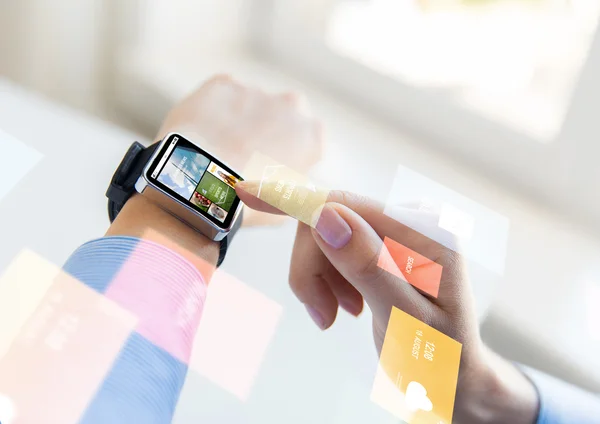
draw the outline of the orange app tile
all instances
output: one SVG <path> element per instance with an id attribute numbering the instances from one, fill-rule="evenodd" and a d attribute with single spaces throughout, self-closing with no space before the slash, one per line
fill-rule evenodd
<path id="1" fill-rule="evenodd" d="M 462 345 L 444 334 L 402 311 L 394 307 L 391 314 L 371 394 L 371 400 L 391 413 L 410 424 L 450 424 L 452 420 Z"/>
<path id="2" fill-rule="evenodd" d="M 406 281 L 415 287 L 437 298 L 443 269 L 441 265 L 410 249 L 390 238 L 385 237 L 378 261 L 378 266 L 390 273 Z"/>
<path id="3" fill-rule="evenodd" d="M 134 316 L 100 294 L 36 255 L 28 252 L 22 254 L 1 281 L 3 293 L 11 293 L 12 299 L 25 306 L 31 316 L 19 316 L 21 325 L 9 345 L 5 343 L 4 354 L 0 356 L 0 399 L 9 409 L 13 424 L 47 422 L 78 423 L 87 406 L 102 383 L 125 342 L 135 327 L 137 320 Z M 31 299 L 27 299 L 27 293 L 16 289 L 26 275 L 38 279 L 29 281 Z M 11 299 L 2 299 L 4 304 Z M 25 296 L 20 300 L 15 296 Z"/>

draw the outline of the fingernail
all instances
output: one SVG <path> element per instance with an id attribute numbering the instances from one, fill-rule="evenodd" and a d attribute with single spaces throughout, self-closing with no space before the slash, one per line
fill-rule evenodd
<path id="1" fill-rule="evenodd" d="M 306 308 L 308 312 L 312 319 L 318 327 L 322 330 L 326 328 L 324 319 L 323 318 L 321 314 L 313 307 L 309 305 L 305 305 Z"/>
<path id="2" fill-rule="evenodd" d="M 339 249 L 345 246 L 349 241 L 352 235 L 352 229 L 332 206 L 326 204 L 322 209 L 315 228 L 318 233 L 324 241 L 335 249 Z"/>

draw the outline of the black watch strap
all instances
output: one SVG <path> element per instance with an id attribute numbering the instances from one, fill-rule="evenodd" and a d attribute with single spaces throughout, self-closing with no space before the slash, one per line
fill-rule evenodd
<path id="1" fill-rule="evenodd" d="M 146 148 L 140 143 L 136 141 L 129 148 L 114 174 L 106 193 L 108 200 L 108 211 L 110 222 L 112 223 L 126 202 L 135 192 L 135 185 L 145 166 L 160 143 L 156 143 Z"/>
<path id="2" fill-rule="evenodd" d="M 159 141 L 146 148 L 140 142 L 134 142 L 130 147 L 115 172 L 106 193 L 108 200 L 108 213 L 111 224 L 112 223 L 126 202 L 135 192 L 135 184 L 142 173 L 144 168 L 156 150 L 160 143 Z M 243 209 L 234 225 L 229 233 L 220 243 L 219 255 L 217 267 L 221 265 L 225 257 L 230 240 L 241 226 Z"/>

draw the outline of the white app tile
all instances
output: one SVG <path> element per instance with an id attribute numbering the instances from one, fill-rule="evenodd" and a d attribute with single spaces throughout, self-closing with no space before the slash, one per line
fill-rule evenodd
<path id="1" fill-rule="evenodd" d="M 509 228 L 509 220 L 501 214 L 423 175 L 404 166 L 399 165 L 386 205 L 384 213 L 435 241 L 453 250 L 457 250 L 457 241 L 461 247 L 460 251 L 466 258 L 499 275 L 503 275 L 504 271 Z"/>
<path id="2" fill-rule="evenodd" d="M 0 156 L 0 201 L 10 192 L 27 173 L 31 171 L 36 164 L 40 161 L 43 155 L 36 150 L 28 146 L 0 129 L 0 150 L 2 153 Z"/>
<path id="3" fill-rule="evenodd" d="M 441 208 L 438 226 L 450 232 L 463 240 L 467 240 L 472 237 L 474 230 L 475 222 L 473 216 L 459 209 L 448 203 L 443 202 Z"/>

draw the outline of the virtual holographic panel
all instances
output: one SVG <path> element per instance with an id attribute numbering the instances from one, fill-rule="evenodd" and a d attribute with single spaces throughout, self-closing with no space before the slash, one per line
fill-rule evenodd
<path id="1" fill-rule="evenodd" d="M 504 270 L 509 227 L 509 220 L 502 215 L 404 166 L 399 166 L 386 206 L 384 213 L 443 245 L 453 250 L 457 250 L 457 240 L 462 253 L 469 259 L 502 276 Z M 418 210 L 430 216 L 430 219 L 423 219 L 421 214 L 409 214 L 402 205 L 418 203 Z"/>
<path id="2" fill-rule="evenodd" d="M 260 153 L 255 153 L 250 159 L 243 174 L 246 181 L 256 181 L 260 183 L 252 194 L 274 207 L 308 225 L 314 227 L 318 221 L 318 212 L 327 200 L 330 191 L 316 186 L 305 176 Z"/>
<path id="3" fill-rule="evenodd" d="M 0 334 L 4 346 L 8 346 L 0 358 L 0 397 L 11 402 L 14 424 L 45 422 L 78 423 L 87 406 L 102 383 L 124 343 L 137 323 L 135 317 L 98 293 L 31 252 L 23 252 L 0 281 L 2 293 L 11 297 L 0 297 L 0 309 L 14 310 L 20 307 L 8 306 L 12 303 L 26 306 L 17 316 L 22 323 L 16 334 L 13 326 L 7 334 L 13 339 L 7 342 L 4 332 Z M 30 316 L 23 318 L 30 311 Z"/>
<path id="4" fill-rule="evenodd" d="M 206 294 L 206 285 L 196 274 L 186 271 L 190 265 L 173 263 L 176 259 L 172 257 L 163 259 L 171 261 L 170 266 L 151 258 L 160 257 L 156 250 L 151 251 L 147 244 L 141 242 L 114 277 L 105 294 L 107 298 L 134 314 L 139 320 L 135 331 L 182 362 L 188 364 L 195 334 L 202 312 Z M 136 276 L 142 274 L 148 277 L 142 279 Z"/>
<path id="5" fill-rule="evenodd" d="M 277 303 L 263 294 L 221 270 L 217 270 L 212 279 L 207 294 L 207 298 L 195 341 L 190 368 L 202 375 L 243 401 L 247 400 L 279 321 L 282 313 L 282 307 Z"/>
<path id="6" fill-rule="evenodd" d="M 39 306 L 54 281 L 60 274 L 59 268 L 55 265 L 29 250 L 23 250 L 12 262 L 0 278 L 0 359 L 5 355 L 23 327 Z"/>
<path id="7" fill-rule="evenodd" d="M 399 309 L 394 307 L 392 310 L 371 395 L 371 400 L 409 424 L 451 424 L 452 420 L 462 345 L 454 340 Z"/>
<path id="8" fill-rule="evenodd" d="M 378 262 L 379 267 L 411 284 L 415 287 L 435 297 L 438 296 L 439 289 L 442 272 L 442 266 L 420 254 L 393 240 L 385 236 Z"/>
<path id="9" fill-rule="evenodd" d="M 42 154 L 13 137 L 0 129 L 0 166 L 0 202 L 8 193 L 42 158 Z"/>

